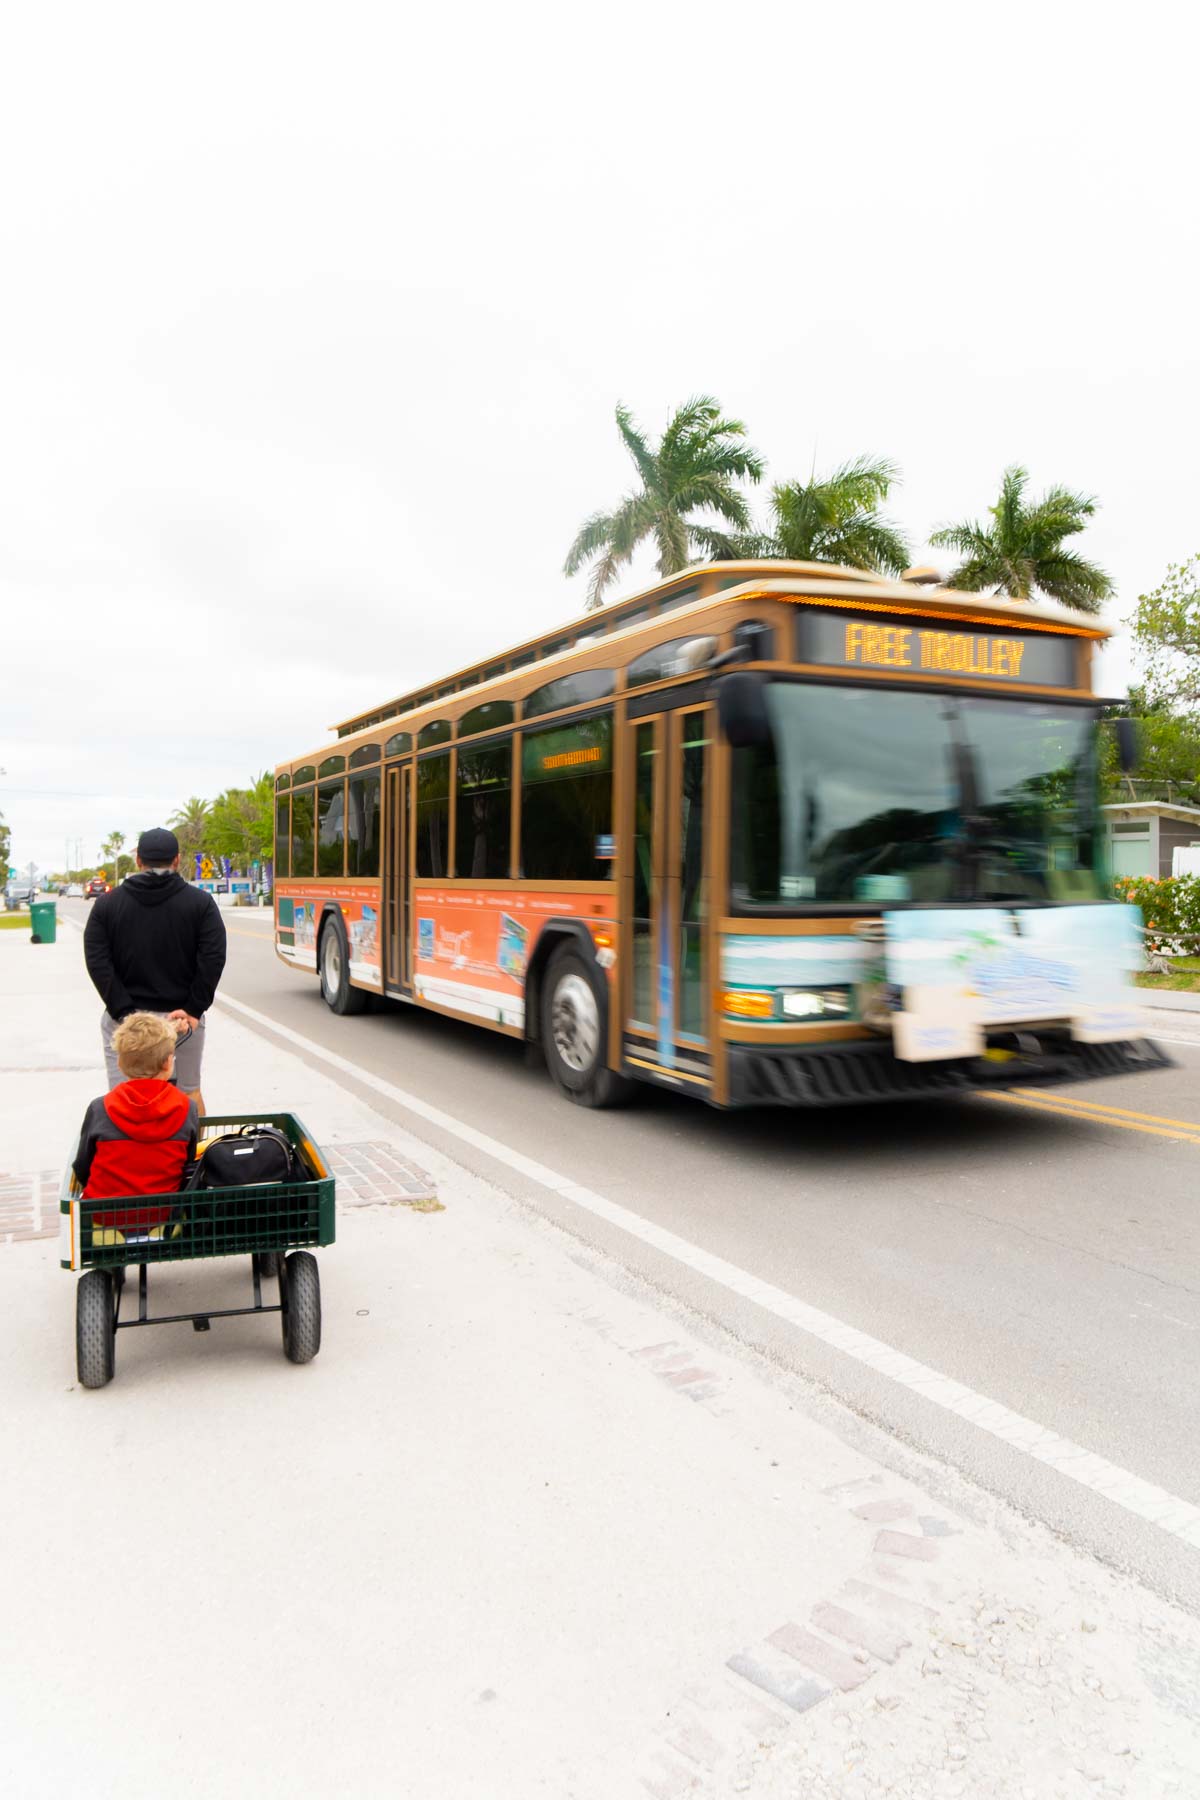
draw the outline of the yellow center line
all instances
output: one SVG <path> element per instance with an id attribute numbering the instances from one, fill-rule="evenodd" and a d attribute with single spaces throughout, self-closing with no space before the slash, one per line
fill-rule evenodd
<path id="1" fill-rule="evenodd" d="M 1104 1124 L 1121 1129 L 1200 1145 L 1200 1126 L 1180 1122 L 1173 1128 L 1142 1123 L 1110 1113 L 1086 1110 L 1071 1103 L 1023 1097 L 1020 1093 L 989 1090 L 976 1090 L 980 1097 L 1050 1113 L 1056 1116 L 1093 1124 Z"/>
<path id="2" fill-rule="evenodd" d="M 1164 1126 L 1181 1126 L 1188 1131 L 1200 1131 L 1200 1120 L 1187 1121 L 1116 1107 L 1071 1096 L 1065 1096 L 1060 1100 L 1054 1098 L 1054 1103 L 1094 1112 L 1110 1114 Z M 1013 1088 L 1013 1093 L 1037 1100 L 1048 1098 L 1039 1089 Z"/>

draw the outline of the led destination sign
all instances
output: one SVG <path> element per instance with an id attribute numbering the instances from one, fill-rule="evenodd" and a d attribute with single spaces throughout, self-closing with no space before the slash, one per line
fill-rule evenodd
<path id="1" fill-rule="evenodd" d="M 1080 684 L 1076 663 L 1076 639 L 1045 634 L 1026 634 L 948 626 L 935 620 L 917 619 L 906 625 L 807 611 L 799 619 L 799 660 L 842 668 L 857 668 L 995 682 L 1007 685 L 1077 688 Z"/>

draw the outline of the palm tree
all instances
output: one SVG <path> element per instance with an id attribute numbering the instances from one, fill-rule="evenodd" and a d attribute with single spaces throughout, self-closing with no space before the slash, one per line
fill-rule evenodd
<path id="1" fill-rule="evenodd" d="M 112 885 L 116 886 L 120 880 L 123 847 L 126 840 L 124 832 L 114 831 L 101 843 L 100 849 L 102 864 L 106 868 L 109 858 L 113 860 L 113 870 Z"/>
<path id="2" fill-rule="evenodd" d="M 1063 548 L 1063 540 L 1081 531 L 1097 509 L 1094 498 L 1054 486 L 1039 499 L 1027 504 L 1023 497 L 1028 478 L 1027 470 L 1014 464 L 1005 470 L 997 503 L 989 509 L 994 522 L 988 529 L 972 521 L 941 528 L 930 535 L 930 544 L 960 551 L 965 558 L 948 582 L 950 587 L 1003 594 L 1015 599 L 1029 599 L 1037 591 L 1083 612 L 1094 613 L 1115 590 L 1110 577 L 1098 566 Z"/>
<path id="3" fill-rule="evenodd" d="M 182 855 L 187 856 L 203 848 L 205 831 L 210 815 L 209 803 L 194 795 L 170 817 L 169 823 L 175 831 L 179 841 Z"/>
<path id="4" fill-rule="evenodd" d="M 746 500 L 733 483 L 741 479 L 759 482 L 765 465 L 759 455 L 742 441 L 746 428 L 741 421 L 725 418 L 712 396 L 697 396 L 674 412 L 655 451 L 623 405 L 616 408 L 617 428 L 638 472 L 639 486 L 612 511 L 595 513 L 582 524 L 563 567 L 569 577 L 595 557 L 588 587 L 587 608 L 601 606 L 604 592 L 647 538 L 658 547 L 658 572 L 665 577 L 686 568 L 694 550 L 713 558 L 731 555 L 730 536 L 692 516 L 706 511 L 743 533 L 751 528 Z"/>
<path id="5" fill-rule="evenodd" d="M 732 540 L 730 554 L 738 558 L 774 558 L 833 563 L 898 575 L 909 565 L 910 551 L 897 527 L 877 510 L 897 477 L 895 466 L 885 460 L 860 457 L 840 466 L 825 478 L 777 485 L 772 490 L 773 531 L 745 534 Z"/>

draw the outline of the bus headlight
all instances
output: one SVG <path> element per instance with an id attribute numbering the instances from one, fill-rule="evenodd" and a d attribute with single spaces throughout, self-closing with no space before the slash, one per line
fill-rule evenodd
<path id="1" fill-rule="evenodd" d="M 782 1015 L 791 1019 L 840 1018 L 848 1017 L 852 1011 L 852 997 L 849 988 L 831 988 L 822 990 L 808 989 L 784 990 L 780 997 Z"/>

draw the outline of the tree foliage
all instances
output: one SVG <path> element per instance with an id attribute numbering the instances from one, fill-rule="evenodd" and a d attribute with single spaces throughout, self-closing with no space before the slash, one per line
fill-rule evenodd
<path id="1" fill-rule="evenodd" d="M 4 820 L 3 814 L 0 814 L 0 873 L 6 876 L 11 852 L 11 835 L 10 828 Z"/>
<path id="2" fill-rule="evenodd" d="M 205 830 L 209 817 L 210 807 L 206 800 L 193 796 L 170 817 L 169 824 L 176 834 L 180 845 L 181 855 L 186 859 L 205 846 Z"/>
<path id="3" fill-rule="evenodd" d="M 1015 464 L 1004 471 L 999 498 L 989 510 L 993 521 L 988 527 L 969 521 L 943 527 L 930 534 L 930 544 L 959 551 L 964 559 L 949 581 L 951 587 L 1028 599 L 1038 592 L 1081 611 L 1094 613 L 1113 592 L 1112 580 L 1101 568 L 1064 547 L 1064 540 L 1081 532 L 1096 510 L 1095 498 L 1056 486 L 1036 500 L 1026 501 L 1027 470 Z"/>
<path id="4" fill-rule="evenodd" d="M 1151 704 L 1166 713 L 1200 714 L 1200 554 L 1178 565 L 1170 565 L 1161 585 L 1139 599 L 1132 623 L 1134 642 L 1146 671 L 1146 692 Z M 1200 731 L 1200 717 L 1193 724 Z"/>
<path id="5" fill-rule="evenodd" d="M 898 477 L 895 466 L 886 460 L 864 456 L 843 464 L 821 479 L 775 485 L 771 497 L 772 525 L 765 533 L 745 533 L 733 539 L 729 554 L 737 558 L 776 558 L 837 564 L 899 575 L 911 561 L 909 548 L 897 526 L 880 512 L 880 505 Z"/>
<path id="6" fill-rule="evenodd" d="M 744 423 L 724 417 L 715 399 L 701 394 L 675 411 L 655 449 L 635 424 L 627 407 L 616 407 L 617 429 L 637 471 L 637 485 L 614 510 L 595 512 L 580 527 L 563 567 L 568 577 L 592 562 L 587 601 L 589 610 L 602 604 L 604 593 L 643 542 L 656 545 L 658 571 L 664 578 L 685 568 L 695 551 L 711 558 L 732 555 L 731 540 L 722 524 L 744 534 L 751 529 L 748 504 L 736 485 L 740 480 L 760 481 L 764 466 L 761 457 L 746 443 Z"/>
<path id="7" fill-rule="evenodd" d="M 208 809 L 203 831 L 203 845 L 196 845 L 214 856 L 228 857 L 235 866 L 242 867 L 271 855 L 273 846 L 274 822 L 274 781 L 271 774 L 263 772 L 248 789 L 231 788 L 216 797 Z"/>
<path id="8" fill-rule="evenodd" d="M 132 863 L 133 859 L 123 855 L 123 849 L 126 839 L 124 832 L 115 830 L 101 843 L 100 852 L 106 878 L 115 886 L 120 880 L 123 873 L 129 873 L 124 867 L 125 862 Z"/>

